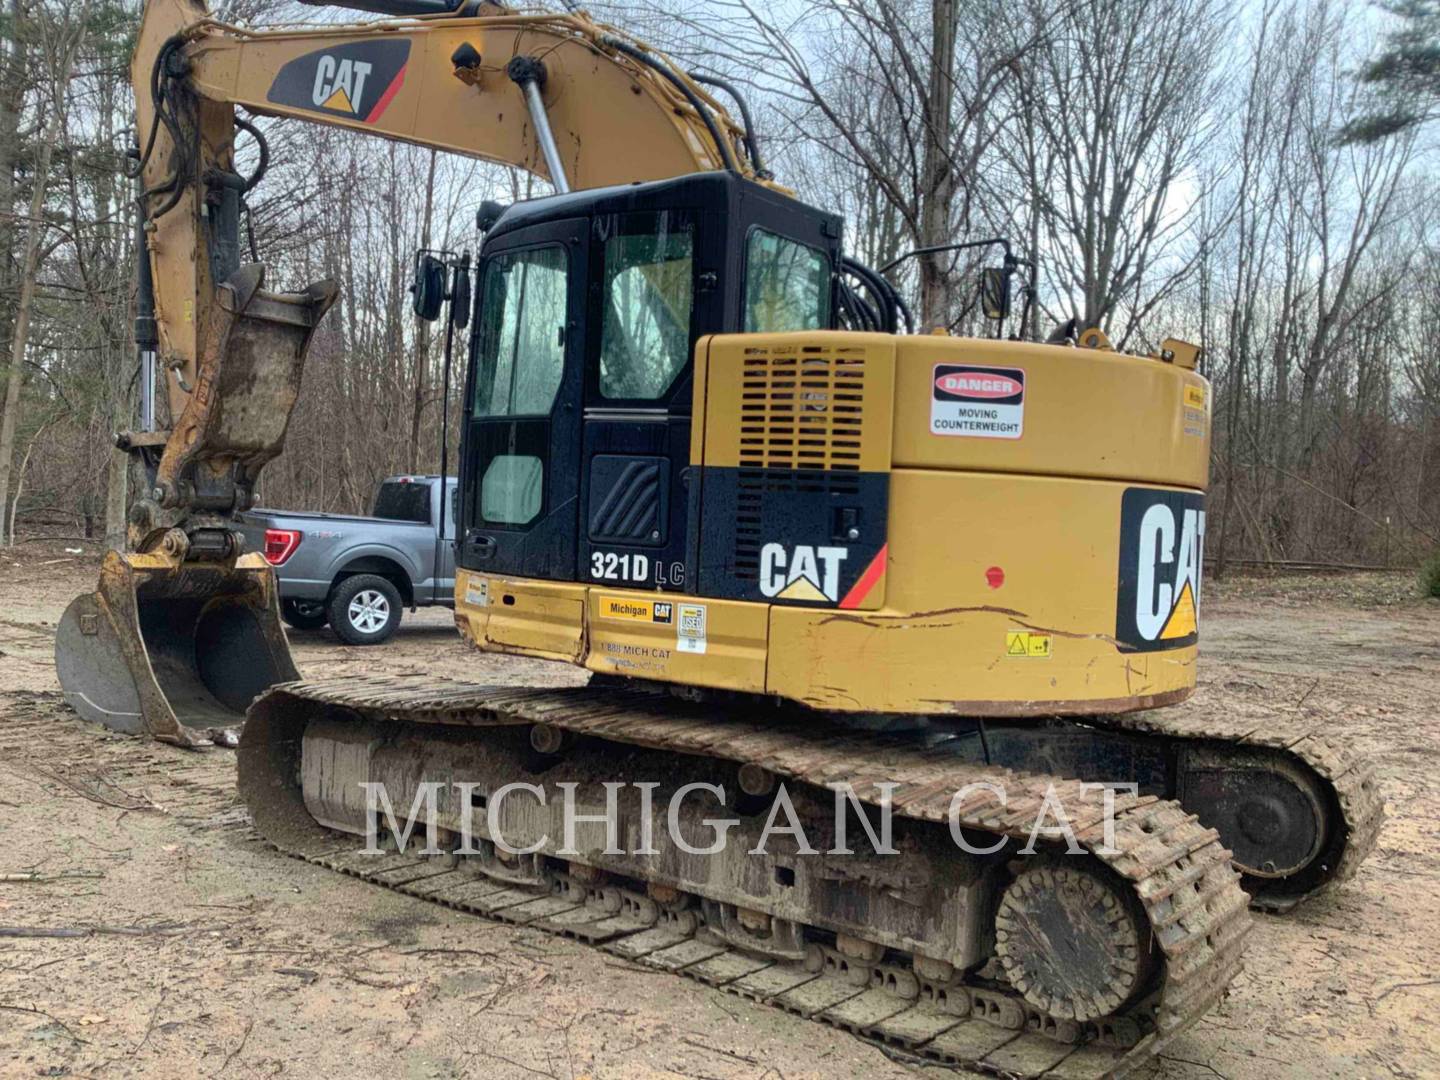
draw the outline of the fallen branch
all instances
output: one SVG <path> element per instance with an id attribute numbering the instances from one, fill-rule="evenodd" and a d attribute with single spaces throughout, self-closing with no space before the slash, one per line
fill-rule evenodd
<path id="1" fill-rule="evenodd" d="M 26 763 L 37 772 L 51 780 L 60 784 L 81 797 L 98 804 L 125 811 L 146 812 L 164 812 L 153 801 L 143 796 L 137 796 L 125 791 L 102 777 L 96 775 L 95 780 L 119 791 L 128 798 L 135 801 L 130 804 L 122 803 L 107 798 L 95 791 L 87 789 L 66 777 L 43 768 L 31 761 Z"/>
<path id="2" fill-rule="evenodd" d="M 1376 1003 L 1382 1001 L 1391 994 L 1402 989 L 1419 988 L 1440 985 L 1440 980 L 1432 980 L 1434 979 L 1415 982 L 1403 982 L 1393 985 L 1385 990 L 1375 999 Z"/>
<path id="3" fill-rule="evenodd" d="M 67 1025 L 51 1014 L 35 1007 L 0 1004 L 0 1010 L 34 1014 L 45 1017 L 65 1032 L 67 1036 L 75 1042 L 85 1044 L 86 1040 L 81 1039 L 70 1030 Z"/>
<path id="4" fill-rule="evenodd" d="M 407 984 L 403 982 L 386 982 L 368 978 L 347 970 L 342 969 L 341 974 L 344 978 L 370 988 L 395 991 L 403 989 Z"/>
<path id="5" fill-rule="evenodd" d="M 683 1036 L 681 1041 L 693 1047 L 728 1057 L 738 1061 L 754 1065 L 759 1064 L 758 1060 L 754 1057 L 712 1045 L 690 1036 Z"/>
<path id="6" fill-rule="evenodd" d="M 154 926 L 122 926 L 100 925 L 89 927 L 40 927 L 0 926 L 0 938 L 82 938 L 104 935 L 127 936 L 172 936 L 194 932 L 208 932 L 204 929 L 186 925 L 163 924 Z"/>
<path id="7" fill-rule="evenodd" d="M 163 987 L 150 1015 L 144 1035 L 141 1041 L 131 1052 L 132 1056 L 145 1047 L 154 1029 L 159 1010 L 165 999 L 167 990 Z"/>
<path id="8" fill-rule="evenodd" d="M 496 959 L 502 954 L 492 951 L 463 948 L 443 948 L 432 947 L 401 950 L 400 954 L 406 956 L 419 955 L 423 956 L 438 955 L 465 955 Z"/>
<path id="9" fill-rule="evenodd" d="M 238 1046 L 226 1056 L 219 1072 L 223 1073 L 233 1059 L 243 1051 L 247 1043 L 254 1025 L 254 1020 L 252 1017 L 248 1022 L 241 1040 Z"/>
<path id="10" fill-rule="evenodd" d="M 100 871 L 66 871 L 59 874 L 46 875 L 36 871 L 0 873 L 0 883 L 46 883 L 72 879 L 96 879 L 104 877 L 104 873 Z"/>
<path id="11" fill-rule="evenodd" d="M 282 967 L 275 969 L 275 973 L 300 979 L 307 986 L 317 981 L 320 976 L 318 972 L 310 969 L 295 967 Z"/>

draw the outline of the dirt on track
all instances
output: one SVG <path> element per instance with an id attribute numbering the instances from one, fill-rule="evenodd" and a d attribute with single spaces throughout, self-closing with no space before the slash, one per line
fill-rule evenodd
<path id="1" fill-rule="evenodd" d="M 535 1077 L 893 1077 L 946 1070 L 901 1062 L 854 1037 L 671 975 L 645 970 L 578 943 L 453 912 L 286 859 L 260 841 L 233 794 L 233 755 L 224 751 L 189 752 L 112 733 L 79 720 L 61 700 L 51 664 L 54 627 L 71 596 L 94 587 L 98 560 L 35 544 L 0 552 L 0 1006 L 0 1076 L 258 1077 L 262 1076 Z M 1281 917 L 1259 917 L 1243 973 L 1228 1000 L 1153 1065 L 1152 1075 L 1183 1078 L 1440 1076 L 1440 835 L 1440 715 L 1440 603 L 1415 600 L 1409 575 L 1235 579 L 1211 585 L 1206 601 L 1200 693 L 1183 708 L 1266 710 L 1323 725 L 1378 758 L 1389 816 L 1376 851 L 1355 880 Z M 291 634 L 297 664 L 307 677 L 422 670 L 482 682 L 564 684 L 584 677 L 561 666 L 477 654 L 459 641 L 447 611 L 408 614 L 396 640 L 374 650 L 343 647 L 326 631 Z M 77 936 L 13 936 L 15 928 L 65 933 Z"/>

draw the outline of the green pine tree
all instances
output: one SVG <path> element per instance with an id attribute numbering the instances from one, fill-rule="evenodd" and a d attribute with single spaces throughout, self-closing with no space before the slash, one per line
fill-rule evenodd
<path id="1" fill-rule="evenodd" d="M 1358 79 L 1376 92 L 1376 108 L 1350 121 L 1342 130 L 1341 137 L 1344 142 L 1372 142 L 1414 127 L 1434 117 L 1440 109 L 1440 0 L 1396 0 L 1382 6 L 1400 21 L 1400 25 L 1387 36 L 1384 50 L 1360 69 Z"/>

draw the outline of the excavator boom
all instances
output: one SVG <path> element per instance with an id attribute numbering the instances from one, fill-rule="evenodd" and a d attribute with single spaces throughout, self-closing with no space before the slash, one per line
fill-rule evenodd
<path id="1" fill-rule="evenodd" d="M 141 250 L 136 322 L 146 401 L 141 429 L 117 437 L 134 458 L 139 491 L 129 514 L 129 553 L 111 553 L 96 591 L 76 598 L 57 633 L 57 668 L 69 702 L 90 720 L 188 745 L 233 740 L 254 693 L 296 676 L 281 627 L 274 579 L 260 553 L 245 553 L 234 517 L 252 505 L 261 470 L 282 449 L 312 335 L 338 292 L 325 280 L 293 293 L 269 291 L 262 266 L 242 262 L 240 224 L 245 198 L 269 164 L 263 134 L 235 109 L 374 134 L 527 169 L 561 191 L 650 180 L 724 167 L 753 175 L 759 166 L 742 152 L 748 135 L 698 83 L 642 44 L 581 15 L 520 15 L 490 4 L 474 13 L 303 29 L 256 31 L 216 22 L 200 0 L 154 0 L 147 4 L 132 64 L 140 145 Z M 259 165 L 249 177 L 235 171 L 237 130 L 260 142 Z M 391 12 L 414 11 L 414 0 L 396 0 Z"/>
<path id="2" fill-rule="evenodd" d="M 172 414 L 180 415 L 198 378 L 195 366 L 206 342 L 217 337 L 202 315 L 215 307 L 215 289 L 240 267 L 239 220 L 241 198 L 264 172 L 241 178 L 235 171 L 236 109 L 352 130 L 522 168 L 566 191 L 673 177 L 722 167 L 754 174 L 752 160 L 738 152 L 746 133 L 701 86 L 643 44 L 580 15 L 517 15 L 498 8 L 473 17 L 448 16 L 289 30 L 250 30 L 213 21 L 201 0 L 154 0 L 147 4 L 131 69 L 143 155 L 144 207 L 162 364 L 180 376 L 168 384 Z M 537 91 L 543 108 L 537 116 L 526 98 Z"/>

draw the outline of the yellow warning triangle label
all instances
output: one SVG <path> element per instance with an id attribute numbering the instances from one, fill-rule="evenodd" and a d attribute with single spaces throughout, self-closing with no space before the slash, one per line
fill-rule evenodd
<path id="1" fill-rule="evenodd" d="M 797 579 L 779 593 L 779 598 L 789 600 L 805 600 L 822 602 L 828 602 L 828 598 L 807 578 L 802 577 Z"/>
<path id="2" fill-rule="evenodd" d="M 1028 656 L 1028 634 L 1020 632 L 1009 632 L 1007 636 L 1007 655 L 1016 656 Z"/>
<path id="3" fill-rule="evenodd" d="M 355 110 L 343 88 L 338 88 L 324 102 L 322 107 L 329 109 L 347 112 L 354 114 Z"/>
<path id="4" fill-rule="evenodd" d="M 1182 638 L 1195 634 L 1197 630 L 1197 613 L 1191 584 L 1187 580 L 1160 635 L 1160 640 L 1170 640 Z"/>

